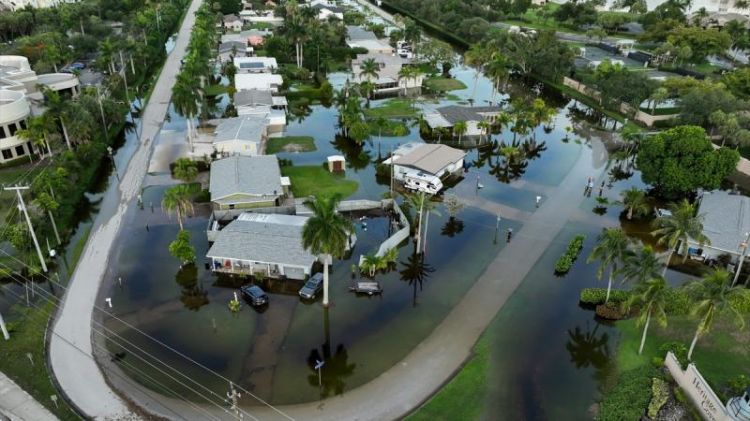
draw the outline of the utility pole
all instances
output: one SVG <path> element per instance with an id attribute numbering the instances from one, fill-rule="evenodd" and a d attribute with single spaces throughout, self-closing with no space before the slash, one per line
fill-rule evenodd
<path id="1" fill-rule="evenodd" d="M 5 324 L 1 312 L 0 315 L 0 330 L 2 330 L 3 336 L 6 341 L 10 339 L 10 336 Z"/>
<path id="2" fill-rule="evenodd" d="M 739 278 L 744 260 L 747 252 L 748 247 L 748 243 L 750 243 L 750 232 L 747 232 L 745 242 L 741 243 L 740 247 L 742 250 L 739 260 L 737 268 L 735 272 L 735 275 L 733 279 L 732 286 L 733 287 L 735 286 Z"/>
<path id="3" fill-rule="evenodd" d="M 21 209 L 25 216 L 26 221 L 39 258 L 42 268 L 45 273 L 48 271 L 43 255 L 36 236 L 22 196 L 20 192 L 22 190 L 27 190 L 30 188 L 27 186 L 21 187 L 20 185 L 15 187 L 5 187 L 4 189 L 9 191 L 12 190 L 16 191 L 19 202 Z"/>
<path id="4" fill-rule="evenodd" d="M 241 396 L 241 394 L 236 391 L 232 382 L 230 380 L 230 391 L 226 394 L 231 403 L 231 409 L 235 414 L 236 420 L 243 420 L 243 415 L 240 410 L 238 401 Z"/>
<path id="5" fill-rule="evenodd" d="M 108 140 L 108 128 L 106 122 L 105 113 L 103 108 L 101 92 L 100 91 L 100 86 L 96 84 L 97 98 L 98 102 L 104 130 L 105 138 L 105 142 L 109 141 Z"/>

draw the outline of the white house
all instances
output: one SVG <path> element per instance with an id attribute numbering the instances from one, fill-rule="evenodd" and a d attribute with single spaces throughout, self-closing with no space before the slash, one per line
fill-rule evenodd
<path id="1" fill-rule="evenodd" d="M 237 15 L 233 14 L 225 14 L 222 20 L 223 27 L 234 32 L 238 32 L 242 31 L 243 26 L 243 22 Z"/>
<path id="2" fill-rule="evenodd" d="M 401 57 L 397 55 L 387 54 L 378 54 L 368 53 L 357 55 L 356 59 L 352 61 L 352 70 L 355 82 L 361 82 L 367 80 L 374 83 L 376 87 L 375 93 L 381 93 L 398 92 L 421 87 L 423 82 L 424 77 L 421 73 L 413 77 L 402 77 L 398 74 L 404 66 L 408 66 L 412 64 L 412 60 Z M 362 63 L 368 60 L 373 60 L 377 63 L 379 70 L 376 78 L 371 75 L 366 75 L 362 74 Z"/>
<path id="3" fill-rule="evenodd" d="M 41 84 L 49 88 L 62 94 L 68 94 L 72 96 L 76 96 L 80 94 L 80 83 L 78 79 L 75 75 L 67 73 L 53 73 L 38 75 L 31 67 L 27 58 L 23 56 L 9 55 L 2 55 L 0 58 L 0 89 L 14 90 L 22 92 L 29 95 L 34 94 L 38 91 L 37 85 Z M 35 95 L 37 99 L 41 99 L 41 95 Z"/>
<path id="4" fill-rule="evenodd" d="M 221 120 L 220 124 L 216 128 L 214 137 L 212 142 L 215 150 L 219 153 L 225 156 L 232 155 L 237 155 L 252 156 L 260 154 L 262 144 L 266 141 L 268 133 L 268 120 L 265 115 L 245 115 Z"/>
<path id="5" fill-rule="evenodd" d="M 273 73 L 278 67 L 277 60 L 273 57 L 235 57 L 233 62 L 239 73 Z"/>
<path id="6" fill-rule="evenodd" d="M 432 194 L 437 193 L 442 187 L 441 178 L 463 171 L 465 152 L 445 145 L 410 142 L 400 147 L 394 151 L 391 157 L 383 162 L 387 165 L 393 165 L 393 178 L 404 183 L 409 188 L 425 191 Z"/>
<path id="7" fill-rule="evenodd" d="M 700 200 L 699 214 L 704 215 L 703 226 L 703 233 L 709 239 L 710 244 L 700 244 L 691 238 L 688 242 L 690 256 L 697 258 L 716 258 L 723 254 L 728 254 L 735 263 L 742 252 L 741 245 L 746 241 L 747 235 L 750 231 L 750 198 L 746 196 L 733 194 L 723 191 L 705 192 Z"/>
<path id="8" fill-rule="evenodd" d="M 288 178 L 281 176 L 278 160 L 275 155 L 241 156 L 237 155 L 211 162 L 209 190 L 212 204 L 215 210 L 244 209 L 278 206 L 286 195 L 290 184 Z"/>
<path id="9" fill-rule="evenodd" d="M 376 54 L 394 54 L 395 50 L 387 41 L 378 39 L 374 33 L 366 30 L 358 26 L 347 26 L 347 45 L 351 48 L 363 48 L 367 49 L 369 53 Z"/>
<path id="10" fill-rule="evenodd" d="M 293 215 L 253 213 L 242 213 L 237 219 L 231 222 L 217 233 L 215 241 L 208 251 L 207 256 L 211 261 L 212 271 L 237 274 L 256 275 L 278 278 L 282 277 L 301 280 L 310 275 L 314 263 L 319 259 L 302 245 L 302 231 L 308 217 Z"/>
<path id="11" fill-rule="evenodd" d="M 463 135 L 470 136 L 478 136 L 483 134 L 482 129 L 478 128 L 481 121 L 492 121 L 500 114 L 501 110 L 499 107 L 490 106 L 478 107 L 447 106 L 436 109 L 434 112 L 424 114 L 424 118 L 426 123 L 431 129 L 442 128 L 452 129 L 457 122 L 461 121 L 466 123 L 467 130 Z"/>
<path id="12" fill-rule="evenodd" d="M 282 17 L 275 17 L 273 10 L 267 11 L 244 10 L 239 13 L 241 18 L 244 22 L 253 23 L 267 23 L 278 26 L 282 25 L 284 21 Z"/>
<path id="13" fill-rule="evenodd" d="M 237 91 L 249 90 L 253 89 L 262 90 L 268 90 L 272 92 L 278 92 L 279 88 L 283 85 L 283 79 L 281 75 L 268 73 L 239 73 L 235 75 L 235 87 Z"/>
<path id="14" fill-rule="evenodd" d="M 263 116 L 268 120 L 269 126 L 275 128 L 279 128 L 286 125 L 286 112 L 287 102 L 285 97 L 281 96 L 273 96 L 271 90 L 247 90 L 239 91 L 235 94 L 234 101 L 238 116 L 250 115 Z"/>
<path id="15" fill-rule="evenodd" d="M 339 7 L 320 3 L 309 6 L 314 9 L 318 12 L 317 19 L 323 21 L 327 21 L 330 17 L 334 17 L 338 19 L 343 21 L 344 17 L 344 9 Z"/>

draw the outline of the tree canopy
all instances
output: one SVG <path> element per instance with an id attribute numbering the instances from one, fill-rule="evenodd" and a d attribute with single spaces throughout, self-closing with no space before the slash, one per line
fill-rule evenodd
<path id="1" fill-rule="evenodd" d="M 739 158 L 739 152 L 725 148 L 714 149 L 703 128 L 695 126 L 678 126 L 642 140 L 636 161 L 636 165 L 641 172 L 643 181 L 654 186 L 659 191 L 668 195 L 681 195 L 699 188 L 711 190 L 719 188 L 722 180 L 734 172 Z"/>

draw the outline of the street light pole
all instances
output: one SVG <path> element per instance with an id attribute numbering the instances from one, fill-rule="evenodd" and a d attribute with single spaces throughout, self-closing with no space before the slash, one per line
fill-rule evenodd
<path id="1" fill-rule="evenodd" d="M 15 190 L 17 194 L 21 210 L 24 214 L 34 245 L 35 245 L 39 260 L 42 268 L 45 273 L 48 271 L 43 255 L 36 236 L 22 196 L 20 192 L 22 190 L 27 190 L 30 188 L 27 186 L 21 187 L 20 185 L 15 187 L 7 187 L 3 189 L 8 190 Z"/>
<path id="2" fill-rule="evenodd" d="M 750 243 L 750 232 L 747 232 L 745 242 L 741 243 L 740 247 L 742 251 L 732 284 L 733 288 L 736 284 L 740 275 L 743 263 L 745 259 L 746 254 L 748 247 L 748 243 Z"/>

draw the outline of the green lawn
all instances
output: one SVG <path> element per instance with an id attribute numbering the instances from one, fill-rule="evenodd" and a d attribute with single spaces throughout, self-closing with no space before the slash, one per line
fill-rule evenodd
<path id="1" fill-rule="evenodd" d="M 750 366 L 746 365 L 750 358 L 750 329 L 739 330 L 727 317 L 718 317 L 710 332 L 698 340 L 693 356 L 693 360 L 705 378 L 715 386 L 715 391 L 719 393 L 728 380 L 740 374 L 750 375 Z M 696 318 L 688 316 L 670 316 L 667 329 L 652 325 L 649 331 L 642 356 L 637 354 L 642 332 L 642 328 L 635 326 L 635 320 L 628 320 L 617 322 L 617 326 L 621 333 L 621 340 L 618 348 L 617 361 L 618 370 L 627 371 L 650 363 L 654 357 L 664 358 L 659 349 L 664 343 L 676 341 L 689 346 L 698 323 Z"/>
<path id="2" fill-rule="evenodd" d="M 466 85 L 462 82 L 458 80 L 453 78 L 439 77 L 431 77 L 426 79 L 424 83 L 427 88 L 434 91 L 443 92 L 466 89 Z"/>
<path id="3" fill-rule="evenodd" d="M 79 419 L 68 407 L 53 385 L 46 368 L 44 339 L 48 320 L 55 307 L 53 303 L 48 302 L 37 307 L 14 306 L 13 311 L 17 313 L 14 321 L 8 323 L 11 339 L 7 341 L 0 341 L 0 370 L 15 381 L 22 388 L 34 397 L 61 420 L 75 420 Z M 50 397 L 54 395 L 58 396 L 58 402 L 59 408 L 55 406 Z M 34 364 L 30 362 L 27 354 L 31 354 Z"/>
<path id="4" fill-rule="evenodd" d="M 18 161 L 21 165 L 15 165 L 17 161 L 13 161 L 13 164 L 5 167 L 0 167 L 0 185 L 11 185 L 18 182 L 27 184 L 32 181 L 43 166 L 48 165 L 44 162 L 33 169 L 25 164 L 29 162 L 28 159 L 22 158 Z M 0 191 L 0 220 L 4 223 L 9 212 L 15 208 L 12 205 L 16 199 L 16 192 L 4 191 Z M 30 196 L 27 190 L 21 193 L 27 203 L 30 199 Z"/>
<path id="5" fill-rule="evenodd" d="M 204 91 L 205 95 L 210 96 L 214 96 L 226 93 L 227 87 L 223 85 L 215 84 L 217 85 L 209 85 L 204 88 Z"/>
<path id="6" fill-rule="evenodd" d="M 482 412 L 487 390 L 486 375 L 489 368 L 489 358 L 490 354 L 489 343 L 484 335 L 475 346 L 472 357 L 461 369 L 456 376 L 426 403 L 405 419 L 409 421 L 458 420 L 469 420 L 478 419 Z"/>
<path id="7" fill-rule="evenodd" d="M 314 151 L 317 149 L 315 145 L 314 138 L 310 136 L 288 136 L 290 137 L 269 138 L 266 147 L 266 154 L 275 154 L 281 152 L 307 152 Z"/>
<path id="8" fill-rule="evenodd" d="M 373 120 L 369 120 L 368 124 L 370 127 L 370 135 L 376 137 L 381 135 L 390 137 L 394 136 L 400 126 L 403 134 L 400 136 L 407 136 L 410 132 L 409 128 L 404 122 L 400 121 L 387 120 L 387 126 L 382 128 L 377 127 L 377 123 Z"/>
<path id="9" fill-rule="evenodd" d="M 328 171 L 322 166 L 285 166 L 281 168 L 282 175 L 290 177 L 292 191 L 295 197 L 301 198 L 313 195 L 326 195 L 339 194 L 344 198 L 349 196 L 357 190 L 359 184 L 355 181 L 346 179 L 343 174 L 334 174 Z"/>
<path id="10" fill-rule="evenodd" d="M 369 118 L 374 118 L 383 117 L 388 118 L 405 117 L 407 118 L 416 117 L 416 112 L 409 100 L 399 99 L 390 99 L 381 106 L 374 108 L 365 109 L 364 113 Z"/>

